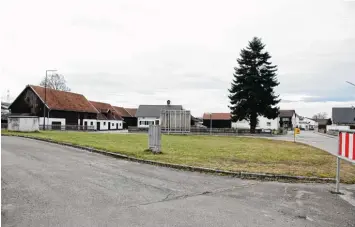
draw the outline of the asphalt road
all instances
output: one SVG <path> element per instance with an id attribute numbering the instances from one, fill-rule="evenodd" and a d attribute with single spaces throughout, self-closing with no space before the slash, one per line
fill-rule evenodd
<path id="1" fill-rule="evenodd" d="M 338 141 L 337 137 L 332 136 L 311 131 L 301 131 L 300 134 L 296 135 L 296 142 L 300 142 L 303 143 L 319 148 L 328 152 L 332 154 L 336 155 L 338 151 Z M 271 139 L 276 139 L 290 141 L 294 141 L 294 137 L 293 132 L 290 132 L 286 135 L 274 137 L 271 137 Z"/>
<path id="2" fill-rule="evenodd" d="M 144 164 L 134 163 L 80 150 L 22 138 L 2 137 L 2 180 L 2 226 L 155 226 L 268 226 L 355 226 L 355 207 L 338 196 L 328 192 L 335 185 L 313 184 L 290 184 L 284 183 L 251 181 L 211 175 L 173 170 Z M 355 187 L 347 186 L 350 194 Z"/>

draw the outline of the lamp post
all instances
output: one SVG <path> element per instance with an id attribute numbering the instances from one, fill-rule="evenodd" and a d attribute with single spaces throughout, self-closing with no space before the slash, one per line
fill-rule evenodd
<path id="1" fill-rule="evenodd" d="M 45 96 L 44 103 L 43 122 L 43 130 L 45 130 L 45 125 L 46 109 L 46 94 L 47 82 L 47 78 L 48 72 L 54 72 L 58 70 L 46 70 L 45 79 Z M 49 116 L 48 117 L 49 119 Z"/>
<path id="2" fill-rule="evenodd" d="M 355 84 L 351 82 L 347 81 L 345 82 L 353 86 L 355 86 Z"/>
<path id="3" fill-rule="evenodd" d="M 210 113 L 210 135 L 212 135 L 212 113 Z"/>

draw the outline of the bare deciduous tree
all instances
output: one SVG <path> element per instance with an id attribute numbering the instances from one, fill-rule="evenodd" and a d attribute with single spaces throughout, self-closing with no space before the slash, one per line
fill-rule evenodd
<path id="1" fill-rule="evenodd" d="M 325 112 L 322 112 L 318 113 L 312 116 L 314 117 L 311 118 L 316 119 L 326 119 L 327 117 L 327 113 Z"/>
<path id="2" fill-rule="evenodd" d="M 66 81 L 63 75 L 55 73 L 47 76 L 47 82 L 45 77 L 43 79 L 40 84 L 41 86 L 51 88 L 56 90 L 69 91 L 70 91 L 70 88 L 66 85 Z"/>

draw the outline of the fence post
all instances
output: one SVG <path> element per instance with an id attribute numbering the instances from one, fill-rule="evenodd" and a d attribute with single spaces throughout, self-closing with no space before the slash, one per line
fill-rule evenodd
<path id="1" fill-rule="evenodd" d="M 336 177 L 336 193 L 339 193 L 340 177 L 340 159 L 341 158 L 337 157 L 337 162 Z"/>

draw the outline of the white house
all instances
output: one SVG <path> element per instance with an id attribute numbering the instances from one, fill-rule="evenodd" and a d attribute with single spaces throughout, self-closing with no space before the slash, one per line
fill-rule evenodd
<path id="1" fill-rule="evenodd" d="M 258 119 L 258 123 L 256 127 L 256 129 L 269 130 L 277 130 L 279 127 L 279 118 L 271 119 L 266 118 L 262 116 L 259 116 Z M 249 129 L 250 127 L 250 122 L 246 120 L 241 120 L 243 121 L 233 122 L 232 123 L 232 128 L 245 129 Z"/>

